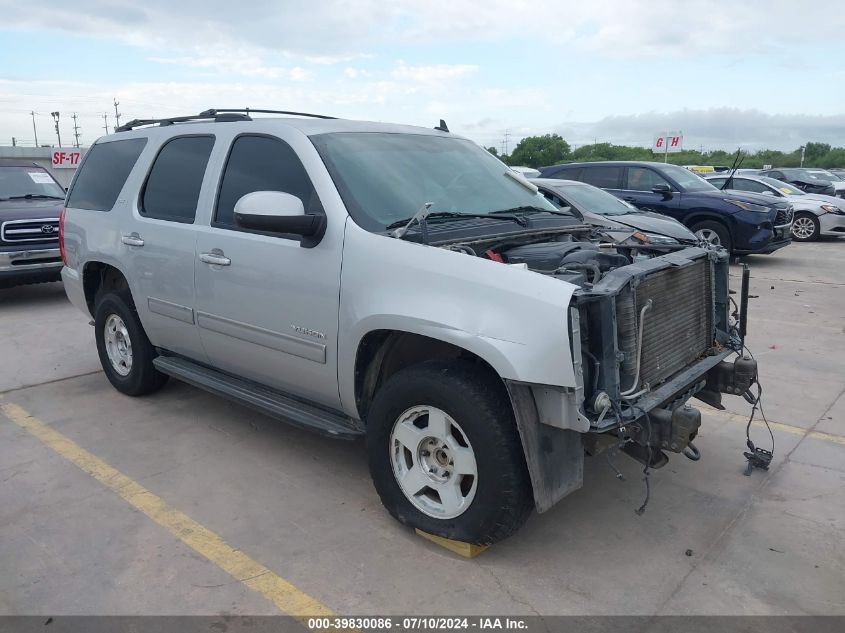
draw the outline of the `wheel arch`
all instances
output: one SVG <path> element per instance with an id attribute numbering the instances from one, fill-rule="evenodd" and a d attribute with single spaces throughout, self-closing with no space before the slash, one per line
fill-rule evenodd
<path id="1" fill-rule="evenodd" d="M 391 376 L 403 368 L 428 360 L 453 358 L 470 361 L 499 388 L 510 404 L 530 479 L 535 507 L 540 512 L 545 512 L 565 496 L 582 487 L 584 454 L 581 434 L 573 430 L 557 428 L 541 423 L 537 403 L 531 386 L 503 377 L 493 364 L 481 356 L 459 345 L 419 334 L 404 331 L 383 329 L 369 331 L 359 343 L 355 361 L 355 393 L 357 409 L 361 419 L 365 421 L 369 406 L 379 387 Z"/>
<path id="2" fill-rule="evenodd" d="M 379 387 L 397 372 L 406 367 L 429 360 L 439 360 L 458 359 L 467 360 L 477 364 L 480 371 L 496 378 L 505 393 L 506 388 L 502 377 L 491 362 L 469 349 L 444 340 L 409 331 L 390 329 L 376 329 L 366 333 L 359 341 L 355 357 L 354 383 L 355 393 L 355 405 L 361 419 L 365 420 L 372 399 Z"/>
<path id="3" fill-rule="evenodd" d="M 90 314 L 94 317 L 95 304 L 97 296 L 102 290 L 128 290 L 131 298 L 131 290 L 128 280 L 128 276 L 115 265 L 101 261 L 93 260 L 85 263 L 82 267 L 82 278 L 85 301 Z"/>
<path id="4" fill-rule="evenodd" d="M 725 215 L 712 212 L 708 210 L 696 210 L 686 215 L 683 222 L 690 230 L 695 225 L 703 221 L 714 221 L 721 224 L 730 232 L 732 232 L 732 222 Z"/>

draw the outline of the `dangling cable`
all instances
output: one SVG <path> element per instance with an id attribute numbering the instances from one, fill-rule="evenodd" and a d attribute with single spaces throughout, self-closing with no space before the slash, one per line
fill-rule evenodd
<path id="1" fill-rule="evenodd" d="M 762 397 L 763 389 L 757 374 L 752 385 L 756 385 L 757 391 L 756 398 L 751 392 L 751 388 L 742 396 L 753 406 L 746 427 L 746 444 L 750 452 L 743 452 L 748 462 L 744 475 L 750 476 L 755 468 L 767 470 L 773 458 L 775 447 L 775 438 L 764 411 Z M 757 447 L 750 438 L 750 429 L 758 407 L 771 439 L 771 451 Z M 754 355 L 747 346 L 743 346 L 744 350 L 754 359 Z"/>

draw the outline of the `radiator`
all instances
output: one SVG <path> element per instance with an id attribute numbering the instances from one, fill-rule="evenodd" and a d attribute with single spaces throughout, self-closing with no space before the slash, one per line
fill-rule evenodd
<path id="1" fill-rule="evenodd" d="M 692 265 L 682 268 L 669 268 L 647 276 L 634 291 L 635 314 L 638 319 L 641 309 L 650 298 L 653 306 L 645 312 L 641 356 L 640 385 L 646 383 L 653 388 L 694 362 L 710 349 L 714 340 L 714 306 L 713 265 L 705 256 Z"/>

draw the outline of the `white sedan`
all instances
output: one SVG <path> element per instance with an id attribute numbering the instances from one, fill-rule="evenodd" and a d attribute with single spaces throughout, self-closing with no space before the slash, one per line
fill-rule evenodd
<path id="1" fill-rule="evenodd" d="M 805 193 L 791 184 L 766 176 L 743 174 L 737 174 L 730 178 L 731 182 L 727 184 L 726 189 L 752 192 L 787 198 L 793 206 L 794 218 L 792 229 L 793 238 L 797 241 L 811 241 L 823 236 L 845 236 L 845 199 L 826 195 Z M 720 174 L 705 177 L 714 186 L 722 188 L 729 178 L 729 174 Z"/>

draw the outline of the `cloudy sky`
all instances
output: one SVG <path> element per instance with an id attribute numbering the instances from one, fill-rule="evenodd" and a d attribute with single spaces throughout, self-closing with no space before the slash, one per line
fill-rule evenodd
<path id="1" fill-rule="evenodd" d="M 682 129 L 687 148 L 794 148 L 809 140 L 845 146 L 845 15 L 840 0 L 732 0 L 592 0 L 588 2 L 496 0 L 470 2 L 463 0 L 225 0 L 75 0 L 71 2 L 0 0 L 0 144 L 9 144 L 13 135 L 30 146 L 34 142 L 30 111 L 34 110 L 40 143 L 56 141 L 49 112 L 60 110 L 62 142 L 72 138 L 72 112 L 77 112 L 83 145 L 104 133 L 103 112 L 114 125 L 114 97 L 123 120 L 194 113 L 209 107 L 259 107 L 309 111 L 347 117 L 433 126 L 443 117 L 454 131 L 501 149 L 506 133 L 510 148 L 521 136 L 557 131 L 573 144 L 604 142 L 650 145 L 654 132 Z"/>

